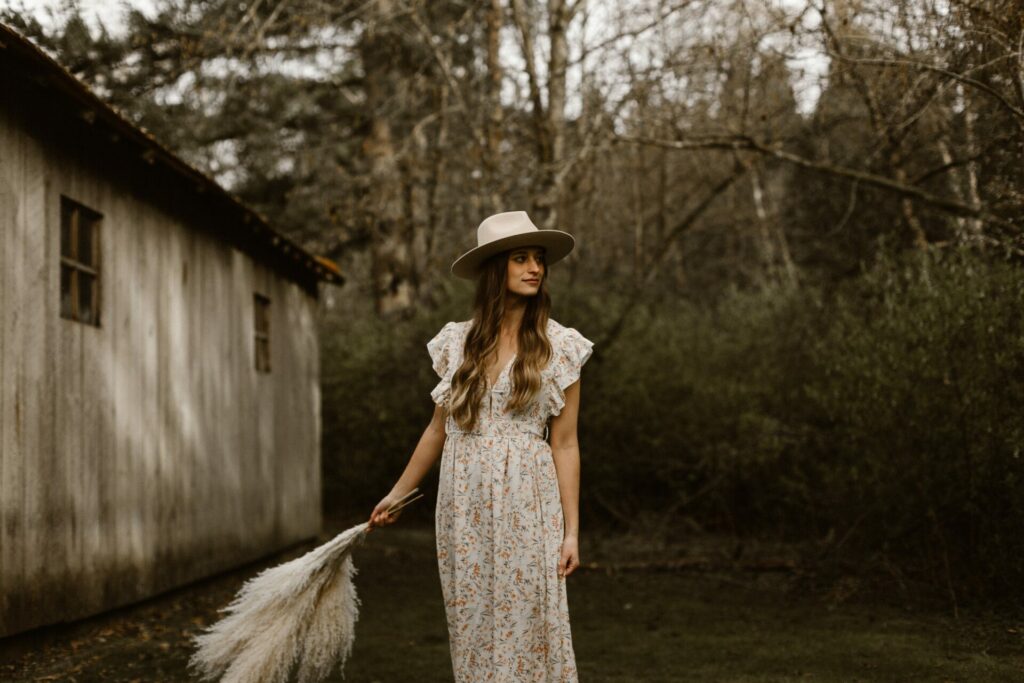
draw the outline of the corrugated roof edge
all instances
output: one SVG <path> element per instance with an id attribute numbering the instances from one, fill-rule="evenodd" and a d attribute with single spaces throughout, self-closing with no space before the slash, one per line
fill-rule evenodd
<path id="1" fill-rule="evenodd" d="M 266 218 L 246 205 L 209 176 L 186 162 L 164 146 L 152 135 L 123 116 L 112 106 L 101 99 L 62 65 L 48 55 L 30 40 L 5 24 L 0 23 L 0 61 L 5 56 L 21 57 L 25 61 L 47 71 L 59 80 L 53 85 L 61 86 L 67 95 L 77 99 L 79 105 L 90 110 L 123 135 L 148 148 L 154 161 L 160 161 L 187 180 L 197 183 L 203 188 L 197 191 L 208 201 L 207 190 L 227 201 L 239 215 L 241 222 L 250 226 L 254 223 L 266 233 L 266 245 L 281 258 L 311 273 L 318 280 L 340 285 L 345 281 L 336 263 L 325 257 L 310 253 L 297 243 L 272 228 Z"/>

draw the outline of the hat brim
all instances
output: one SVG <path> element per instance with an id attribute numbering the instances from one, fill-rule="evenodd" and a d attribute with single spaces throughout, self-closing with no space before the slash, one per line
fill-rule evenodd
<path id="1" fill-rule="evenodd" d="M 568 233 L 557 230 L 546 229 L 517 234 L 496 240 L 470 250 L 458 258 L 451 266 L 451 273 L 459 278 L 473 279 L 478 275 L 480 266 L 487 258 L 501 252 L 520 247 L 539 246 L 545 248 L 545 264 L 549 265 L 565 258 L 574 249 L 575 239 Z"/>

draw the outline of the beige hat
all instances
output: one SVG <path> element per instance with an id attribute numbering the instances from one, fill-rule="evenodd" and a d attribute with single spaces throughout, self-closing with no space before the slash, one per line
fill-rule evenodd
<path id="1" fill-rule="evenodd" d="M 535 226 L 525 211 L 510 211 L 496 214 L 488 217 L 477 228 L 477 246 L 463 254 L 452 263 L 451 270 L 452 274 L 461 278 L 472 279 L 477 276 L 479 267 L 487 258 L 500 252 L 519 247 L 538 246 L 545 248 L 545 264 L 549 265 L 566 257 L 574 248 L 575 240 L 569 233 L 558 230 L 547 229 L 541 230 Z"/>

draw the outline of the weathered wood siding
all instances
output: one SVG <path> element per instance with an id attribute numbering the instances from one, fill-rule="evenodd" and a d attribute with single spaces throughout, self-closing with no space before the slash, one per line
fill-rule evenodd
<path id="1" fill-rule="evenodd" d="M 292 281 L 127 189 L 125 183 L 23 126 L 0 107 L 0 523 L 0 637 L 39 625 L 80 617 L 143 598 L 262 556 L 317 533 L 320 527 L 320 409 L 316 300 Z M 59 317 L 60 196 L 64 194 L 102 213 L 99 328 Z M 253 292 L 271 298 L 271 373 L 255 372 Z"/>

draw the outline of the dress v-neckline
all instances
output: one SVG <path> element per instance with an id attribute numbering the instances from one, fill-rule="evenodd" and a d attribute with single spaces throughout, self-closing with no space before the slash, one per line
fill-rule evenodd
<path id="1" fill-rule="evenodd" d="M 513 353 L 509 360 L 502 369 L 497 377 L 491 385 L 491 389 L 497 387 L 500 382 L 515 360 L 517 356 L 517 353 Z M 488 379 L 489 381 L 489 374 Z"/>

